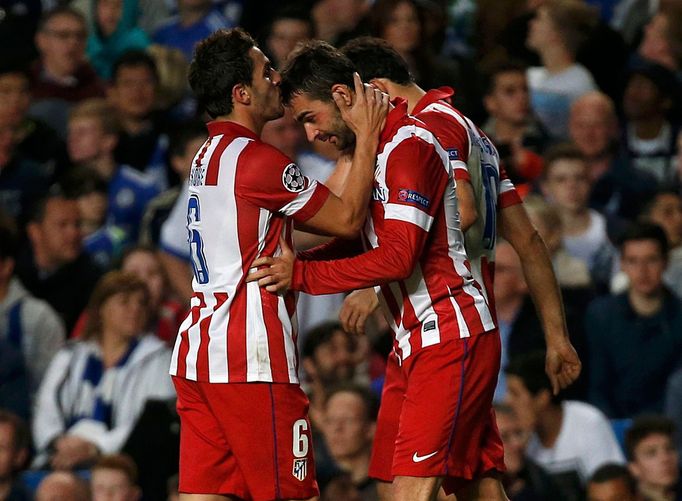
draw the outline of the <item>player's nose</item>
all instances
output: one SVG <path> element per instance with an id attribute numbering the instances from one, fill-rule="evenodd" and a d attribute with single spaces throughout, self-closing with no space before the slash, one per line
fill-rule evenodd
<path id="1" fill-rule="evenodd" d="M 304 127 L 306 134 L 307 140 L 312 143 L 319 135 L 319 130 L 316 129 L 313 124 L 309 123 L 304 123 Z"/>
<path id="2" fill-rule="evenodd" d="M 282 79 L 281 75 L 278 71 L 273 68 L 271 71 L 272 71 L 271 76 L 271 81 L 272 81 L 274 85 L 279 86 L 281 83 Z"/>

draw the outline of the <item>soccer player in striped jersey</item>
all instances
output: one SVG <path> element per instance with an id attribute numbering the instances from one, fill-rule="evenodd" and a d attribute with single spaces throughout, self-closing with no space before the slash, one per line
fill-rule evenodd
<path id="1" fill-rule="evenodd" d="M 238 29 L 218 31 L 197 46 L 188 78 L 200 104 L 214 120 L 208 124 L 209 136 L 192 161 L 187 209 L 188 236 L 194 273 L 191 310 L 178 331 L 170 369 L 178 396 L 178 408 L 181 424 L 179 499 L 213 501 L 236 498 L 254 500 L 307 499 L 317 495 L 307 410 L 309 402 L 299 386 L 294 294 L 272 295 L 245 281 L 251 262 L 262 254 L 278 254 L 284 241 L 291 245 L 292 221 L 319 232 L 348 237 L 356 235 L 365 218 L 379 136 L 388 108 L 388 98 L 379 91 L 363 84 L 356 73 L 350 83 L 355 89 L 353 102 L 339 102 L 348 127 L 359 137 L 352 159 L 352 171 L 341 193 L 334 195 L 323 185 L 303 176 L 291 159 L 258 138 L 265 123 L 283 114 L 280 92 L 281 77 L 245 31 Z"/>
<path id="2" fill-rule="evenodd" d="M 405 442 L 410 442 L 410 437 L 406 436 L 405 415 L 409 417 L 411 410 L 402 403 L 415 398 L 418 403 L 420 397 L 439 402 L 438 393 L 433 393 L 425 386 L 405 375 L 405 348 L 415 344 L 411 339 L 409 345 L 405 342 L 405 331 L 409 329 L 417 344 L 421 333 L 421 348 L 433 341 L 428 333 L 433 327 L 429 314 L 435 314 L 439 327 L 447 313 L 437 307 L 442 296 L 434 283 L 439 281 L 429 274 L 428 267 L 429 259 L 422 256 L 412 274 L 405 280 L 381 288 L 389 313 L 396 320 L 393 325 L 397 340 L 395 352 L 397 356 L 392 357 L 386 385 L 392 389 L 392 396 L 383 395 L 382 408 L 370 475 L 389 482 L 395 479 L 396 488 L 391 498 L 389 490 L 384 488 L 382 494 L 387 499 L 421 499 L 420 488 L 426 487 L 428 492 L 436 484 L 424 484 L 422 480 L 404 478 L 411 476 L 432 476 L 442 480 L 447 492 L 457 492 L 459 500 L 487 496 L 491 499 L 504 499 L 501 487 L 494 477 L 487 476 L 491 471 L 501 467 L 495 460 L 501 448 L 494 424 L 490 419 L 492 394 L 488 388 L 473 390 L 461 381 L 454 382 L 456 388 L 462 389 L 462 394 L 451 401 L 458 402 L 458 418 L 446 422 L 453 424 L 453 433 L 447 436 L 450 441 L 433 455 L 434 465 L 430 468 L 419 469 L 415 463 L 426 463 L 430 458 L 416 449 L 411 459 L 414 464 L 409 468 L 404 465 Z M 416 158 L 409 161 L 404 155 L 398 157 L 395 152 L 401 148 L 395 137 L 383 144 L 380 150 L 377 176 L 378 182 L 373 195 L 372 217 L 366 227 L 367 238 L 370 248 L 378 246 L 374 251 L 393 245 L 400 246 L 394 238 L 389 238 L 385 231 L 389 229 L 394 233 L 398 232 L 388 220 L 395 219 L 409 222 L 428 231 L 424 221 L 430 221 L 421 214 L 432 215 L 435 228 L 430 228 L 430 233 L 438 233 L 439 216 L 450 216 L 440 223 L 448 228 L 448 236 L 457 241 L 458 221 L 456 214 L 445 212 L 431 214 L 428 205 L 436 203 L 434 198 L 429 198 L 409 188 L 400 189 L 398 185 L 391 186 L 389 172 L 410 169 L 418 172 L 422 167 Z M 417 110 L 433 131 L 440 131 L 446 136 L 443 145 L 447 147 L 446 164 L 455 170 L 455 175 L 461 179 L 468 179 L 465 160 L 469 160 L 469 138 L 482 151 L 477 154 L 485 153 L 491 170 L 496 172 L 489 172 L 490 190 L 503 188 L 502 203 L 508 206 L 508 210 L 522 207 L 509 180 L 500 183 L 500 174 L 495 157 L 494 148 L 478 130 L 443 100 L 448 96 L 447 91 L 433 91 L 427 94 L 412 83 L 405 68 L 408 79 L 402 87 L 409 87 L 408 98 L 412 109 L 419 106 Z M 482 331 L 474 326 L 467 331 L 463 327 L 469 328 L 469 323 L 476 324 L 476 315 L 460 319 L 455 307 L 456 319 L 465 321 L 459 324 L 459 335 L 465 342 L 467 354 L 464 360 L 456 355 L 450 360 L 459 363 L 469 382 L 477 379 L 482 386 L 486 387 L 486 382 L 494 387 L 499 367 L 499 344 L 490 341 L 497 338 L 497 332 L 474 337 Z M 363 261 L 361 257 L 347 264 L 356 266 L 353 277 L 347 277 L 338 271 L 347 263 L 335 262 L 336 269 L 325 270 L 325 263 L 316 267 L 311 263 L 297 262 L 294 271 L 293 287 L 305 290 L 332 290 L 329 286 L 323 287 L 314 280 L 328 281 L 331 277 L 340 284 L 337 288 L 369 281 L 370 277 L 364 276 L 364 268 L 370 260 Z M 569 384 L 579 371 L 579 362 L 567 338 L 562 315 L 558 315 L 559 325 L 553 325 L 550 347 L 552 370 L 555 374 L 554 382 L 560 386 Z M 310 85 L 300 85 L 301 90 L 291 100 L 294 109 L 301 108 L 297 114 L 306 123 L 310 138 L 329 136 L 314 113 L 310 113 L 316 103 L 302 102 L 309 93 Z M 495 224 L 493 219 L 482 228 L 480 233 L 492 234 L 483 246 L 487 252 L 479 251 L 473 267 L 479 270 L 476 274 L 482 283 L 492 284 L 491 265 L 483 255 L 493 257 Z M 382 262 L 377 260 L 375 276 L 384 273 L 384 280 L 391 278 L 392 264 L 390 260 Z M 476 220 L 475 197 L 470 191 L 467 200 L 470 207 L 468 226 Z M 429 248 L 426 253 L 436 254 L 441 250 L 437 248 L 438 238 L 429 236 Z M 487 202 L 492 204 L 487 213 L 488 218 L 494 218 L 498 201 L 496 196 Z M 442 449 L 449 449 L 464 459 L 451 462 Z M 331 256 L 329 247 L 324 254 L 312 255 L 308 253 L 298 256 L 303 259 Z M 427 421 L 429 426 L 439 427 L 438 413 Z M 446 344 L 447 335 L 441 329 L 439 342 Z M 415 396 L 411 387 L 415 387 L 427 396 Z M 446 253 L 452 257 L 455 253 L 452 248 L 462 241 L 454 243 Z M 532 227 L 528 226 L 532 233 L 529 243 L 537 243 Z M 379 204 L 384 204 L 383 213 L 373 207 Z M 405 240 L 409 240 L 409 233 L 399 233 Z M 280 264 L 275 262 L 273 271 L 278 272 Z M 470 441 L 463 440 L 462 434 L 469 435 Z M 412 211 L 409 206 L 416 206 L 420 211 Z M 454 297 L 453 306 L 462 299 Z M 458 433 L 454 433 L 454 421 L 456 421 Z M 424 294 L 419 294 L 421 286 L 426 289 Z M 453 121 L 456 125 L 455 131 L 447 131 L 452 128 Z M 475 366 L 467 361 L 476 358 Z M 285 70 L 285 87 L 289 72 Z M 385 166 L 381 164 L 383 157 L 387 158 Z M 468 337 L 474 345 L 467 346 Z M 548 292 L 559 292 L 551 289 L 551 280 Z M 396 161 L 392 166 L 391 159 L 396 156 Z M 553 278 L 549 264 L 549 277 Z M 314 132 L 316 126 L 323 130 Z M 481 295 L 486 295 L 486 291 L 481 289 Z M 443 268 L 439 268 L 438 272 L 445 273 Z M 392 97 L 405 95 L 394 93 Z M 401 432 L 397 440 L 399 424 Z M 433 311 L 429 307 L 428 302 L 432 303 Z M 386 182 L 387 186 L 382 186 L 382 180 Z M 394 84 L 390 90 L 397 90 Z M 409 253 L 409 247 L 402 251 Z M 482 160 L 477 156 L 478 165 Z M 402 178 L 398 183 L 407 182 Z M 383 216 L 384 222 L 377 221 Z M 364 61 L 370 64 L 377 61 Z M 388 135 L 385 130 L 382 137 Z M 487 275 L 488 281 L 482 278 Z M 391 403 L 385 404 L 388 399 Z M 412 217 L 406 215 L 412 213 Z"/>
<path id="3" fill-rule="evenodd" d="M 350 42 L 341 50 L 349 57 L 363 77 L 394 98 L 399 96 L 407 100 L 410 112 L 430 126 L 448 153 L 456 181 L 462 227 L 465 231 L 466 247 L 473 276 L 482 287 L 494 314 L 493 278 L 496 234 L 498 230 L 514 247 L 522 261 L 527 280 L 543 322 L 547 346 L 547 367 L 555 392 L 568 385 L 580 374 L 580 363 L 568 339 L 559 293 L 545 248 L 529 221 L 522 203 L 499 161 L 496 149 L 482 131 L 450 104 L 453 92 L 449 87 L 426 92 L 415 84 L 403 59 L 387 43 L 380 39 L 365 37 Z M 341 312 L 344 327 L 351 332 L 362 333 L 367 316 L 377 303 L 372 288 L 352 293 Z M 372 472 L 383 481 L 389 476 L 381 464 L 380 447 L 376 447 L 372 465 Z M 384 400 L 390 407 L 391 395 L 402 391 L 389 385 L 385 389 Z M 378 428 L 376 445 L 381 440 L 389 440 L 395 435 Z M 395 361 L 389 358 L 387 372 L 395 370 Z"/>

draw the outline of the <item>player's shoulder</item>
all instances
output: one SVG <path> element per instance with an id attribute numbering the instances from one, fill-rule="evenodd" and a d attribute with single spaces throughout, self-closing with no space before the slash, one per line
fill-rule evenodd
<path id="1" fill-rule="evenodd" d="M 273 146 L 257 139 L 249 141 L 242 153 L 241 158 L 251 169 L 255 167 L 265 169 L 281 168 L 290 164 L 295 163 L 288 156 Z"/>

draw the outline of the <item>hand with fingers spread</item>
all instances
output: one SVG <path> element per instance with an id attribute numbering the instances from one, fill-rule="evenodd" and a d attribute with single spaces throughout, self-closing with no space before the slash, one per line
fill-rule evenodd
<path id="1" fill-rule="evenodd" d="M 357 71 L 354 75 L 354 87 L 355 95 L 352 104 L 348 105 L 341 94 L 337 92 L 332 93 L 333 98 L 340 111 L 342 118 L 353 132 L 358 140 L 369 138 L 378 138 L 381 131 L 384 127 L 386 118 L 389 108 L 389 96 L 371 85 L 363 83 Z"/>
<path id="2" fill-rule="evenodd" d="M 280 237 L 279 243 L 282 253 L 276 257 L 272 257 L 264 256 L 257 259 L 253 262 L 251 268 L 261 268 L 251 273 L 247 276 L 246 282 L 258 281 L 258 285 L 266 288 L 267 291 L 281 294 L 285 293 L 291 285 L 295 256 L 292 250 L 288 245 L 284 238 Z"/>
<path id="3" fill-rule="evenodd" d="M 369 316 L 375 311 L 379 304 L 377 296 L 373 288 L 369 288 L 355 291 L 348 295 L 345 299 L 339 315 L 340 321 L 344 330 L 350 333 L 358 335 L 364 335 L 366 322 Z"/>
<path id="4" fill-rule="evenodd" d="M 581 363 L 577 353 L 571 343 L 567 340 L 563 340 L 556 342 L 548 343 L 547 347 L 545 369 L 550 380 L 555 396 L 562 389 L 564 389 L 574 382 L 579 376 L 581 371 Z"/>

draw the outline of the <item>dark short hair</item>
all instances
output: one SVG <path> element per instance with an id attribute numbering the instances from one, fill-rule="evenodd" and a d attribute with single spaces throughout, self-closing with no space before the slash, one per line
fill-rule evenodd
<path id="1" fill-rule="evenodd" d="M 241 84 L 247 86 L 252 84 L 254 66 L 253 61 L 249 53 L 250 49 L 256 46 L 256 42 L 247 32 L 240 28 L 219 30 L 198 44 L 195 49 L 194 56 L 189 69 L 189 83 L 201 107 L 213 118 L 231 113 L 234 106 L 232 99 L 232 90 L 235 85 Z"/>
<path id="2" fill-rule="evenodd" d="M 657 243 L 664 258 L 668 256 L 669 244 L 664 230 L 659 225 L 649 222 L 635 222 L 626 228 L 618 240 L 619 248 L 622 254 L 626 243 L 633 241 L 651 240 Z"/>
<path id="3" fill-rule="evenodd" d="M 28 212 L 27 223 L 42 223 L 45 217 L 47 205 L 54 200 L 75 200 L 76 197 L 67 189 L 66 191 L 61 184 L 53 184 L 49 189 L 47 193 L 33 202 Z"/>
<path id="4" fill-rule="evenodd" d="M 309 28 L 309 36 L 314 36 L 314 25 L 310 14 L 310 10 L 301 5 L 295 4 L 286 5 L 286 4 L 277 9 L 277 10 L 264 31 L 265 38 L 269 37 L 272 33 L 275 24 L 280 21 L 285 20 L 294 20 L 306 23 Z"/>
<path id="5" fill-rule="evenodd" d="M 76 166 L 66 173 L 60 181 L 68 198 L 77 198 L 94 193 L 108 194 L 108 182 L 98 172 L 91 168 L 86 166 Z"/>
<path id="6" fill-rule="evenodd" d="M 665 195 L 671 195 L 677 197 L 678 199 L 682 199 L 682 195 L 680 193 L 675 187 L 671 186 L 660 186 L 646 201 L 646 202 L 642 208 L 640 215 L 641 217 L 645 218 L 649 217 L 654 207 L 658 202 L 659 198 Z"/>
<path id="7" fill-rule="evenodd" d="M 303 358 L 310 358 L 314 356 L 318 348 L 330 341 L 334 334 L 338 331 L 345 332 L 339 322 L 329 321 L 319 325 L 308 332 L 305 337 L 301 352 Z"/>
<path id="8" fill-rule="evenodd" d="M 541 175 L 543 179 L 547 179 L 554 163 L 560 160 L 576 160 L 585 163 L 586 159 L 583 153 L 574 144 L 565 142 L 557 144 L 549 148 L 544 155 L 544 164 L 545 166 Z"/>
<path id="9" fill-rule="evenodd" d="M 157 84 L 159 80 L 159 77 L 156 63 L 152 56 L 143 50 L 135 49 L 126 51 L 119 56 L 115 61 L 112 68 L 112 74 L 111 81 L 115 83 L 122 68 L 127 68 L 147 67 Z"/>
<path id="10" fill-rule="evenodd" d="M 311 98 L 325 102 L 333 101 L 331 88 L 336 84 L 347 85 L 353 92 L 354 88 L 353 73 L 357 70 L 350 59 L 331 45 L 322 41 L 311 41 L 300 45 L 293 51 L 282 73 L 281 91 L 284 102 L 288 104 L 295 95 L 304 94 Z"/>
<path id="11" fill-rule="evenodd" d="M 510 73 L 521 73 L 525 76 L 527 67 L 523 62 L 511 60 L 504 60 L 492 66 L 485 74 L 483 91 L 485 96 L 489 96 L 494 92 L 497 85 L 497 80 L 500 75 Z"/>
<path id="12" fill-rule="evenodd" d="M 635 418 L 631 426 L 625 433 L 625 450 L 627 459 L 630 461 L 634 460 L 634 454 L 637 447 L 642 441 L 652 435 L 664 435 L 672 440 L 675 433 L 675 423 L 670 419 L 661 415 L 649 414 L 651 415 L 643 415 Z"/>
<path id="13" fill-rule="evenodd" d="M 25 421 L 15 414 L 6 410 L 0 409 L 0 424 L 7 424 L 11 426 L 13 430 L 13 446 L 15 450 L 29 449 L 31 440 L 29 429 Z"/>
<path id="14" fill-rule="evenodd" d="M 406 62 L 400 55 L 389 43 L 382 39 L 373 37 L 360 37 L 350 41 L 341 48 L 341 52 L 348 57 L 355 66 L 364 81 L 369 81 L 376 78 L 384 78 L 400 85 L 406 85 L 414 82 Z"/>
<path id="15" fill-rule="evenodd" d="M 350 393 L 359 397 L 363 402 L 365 409 L 365 418 L 369 421 L 376 421 L 377 419 L 379 407 L 379 400 L 371 390 L 365 386 L 352 382 L 348 382 L 332 387 L 327 393 L 325 397 L 325 407 L 333 396 L 340 393 Z"/>
<path id="16" fill-rule="evenodd" d="M 545 371 L 545 353 L 542 351 L 534 351 L 532 352 L 514 357 L 506 367 L 504 372 L 509 376 L 515 376 L 521 379 L 522 383 L 533 396 L 536 396 L 543 391 L 548 391 L 554 405 L 558 405 L 563 399 L 562 394 L 554 395 L 550 380 Z"/>
<path id="17" fill-rule="evenodd" d="M 66 5 L 62 5 L 48 11 L 43 14 L 38 23 L 38 31 L 43 31 L 48 23 L 53 19 L 60 16 L 69 16 L 80 21 L 84 28 L 87 28 L 87 20 L 81 12 L 74 8 Z"/>
<path id="18" fill-rule="evenodd" d="M 4 214 L 0 212 L 0 261 L 4 261 L 8 259 L 15 259 L 18 249 L 18 240 L 15 226 L 10 218 Z"/>
<path id="19" fill-rule="evenodd" d="M 637 489 L 637 485 L 636 481 L 626 466 L 615 463 L 606 463 L 597 469 L 590 478 L 588 483 L 599 484 L 615 480 L 623 480 L 631 494 L 636 494 Z"/>
<path id="20" fill-rule="evenodd" d="M 194 120 L 181 123 L 175 129 L 171 135 L 171 140 L 169 144 L 168 157 L 184 156 L 186 147 L 189 143 L 198 138 L 207 138 L 208 136 L 206 125 L 202 122 L 198 120 Z"/>

